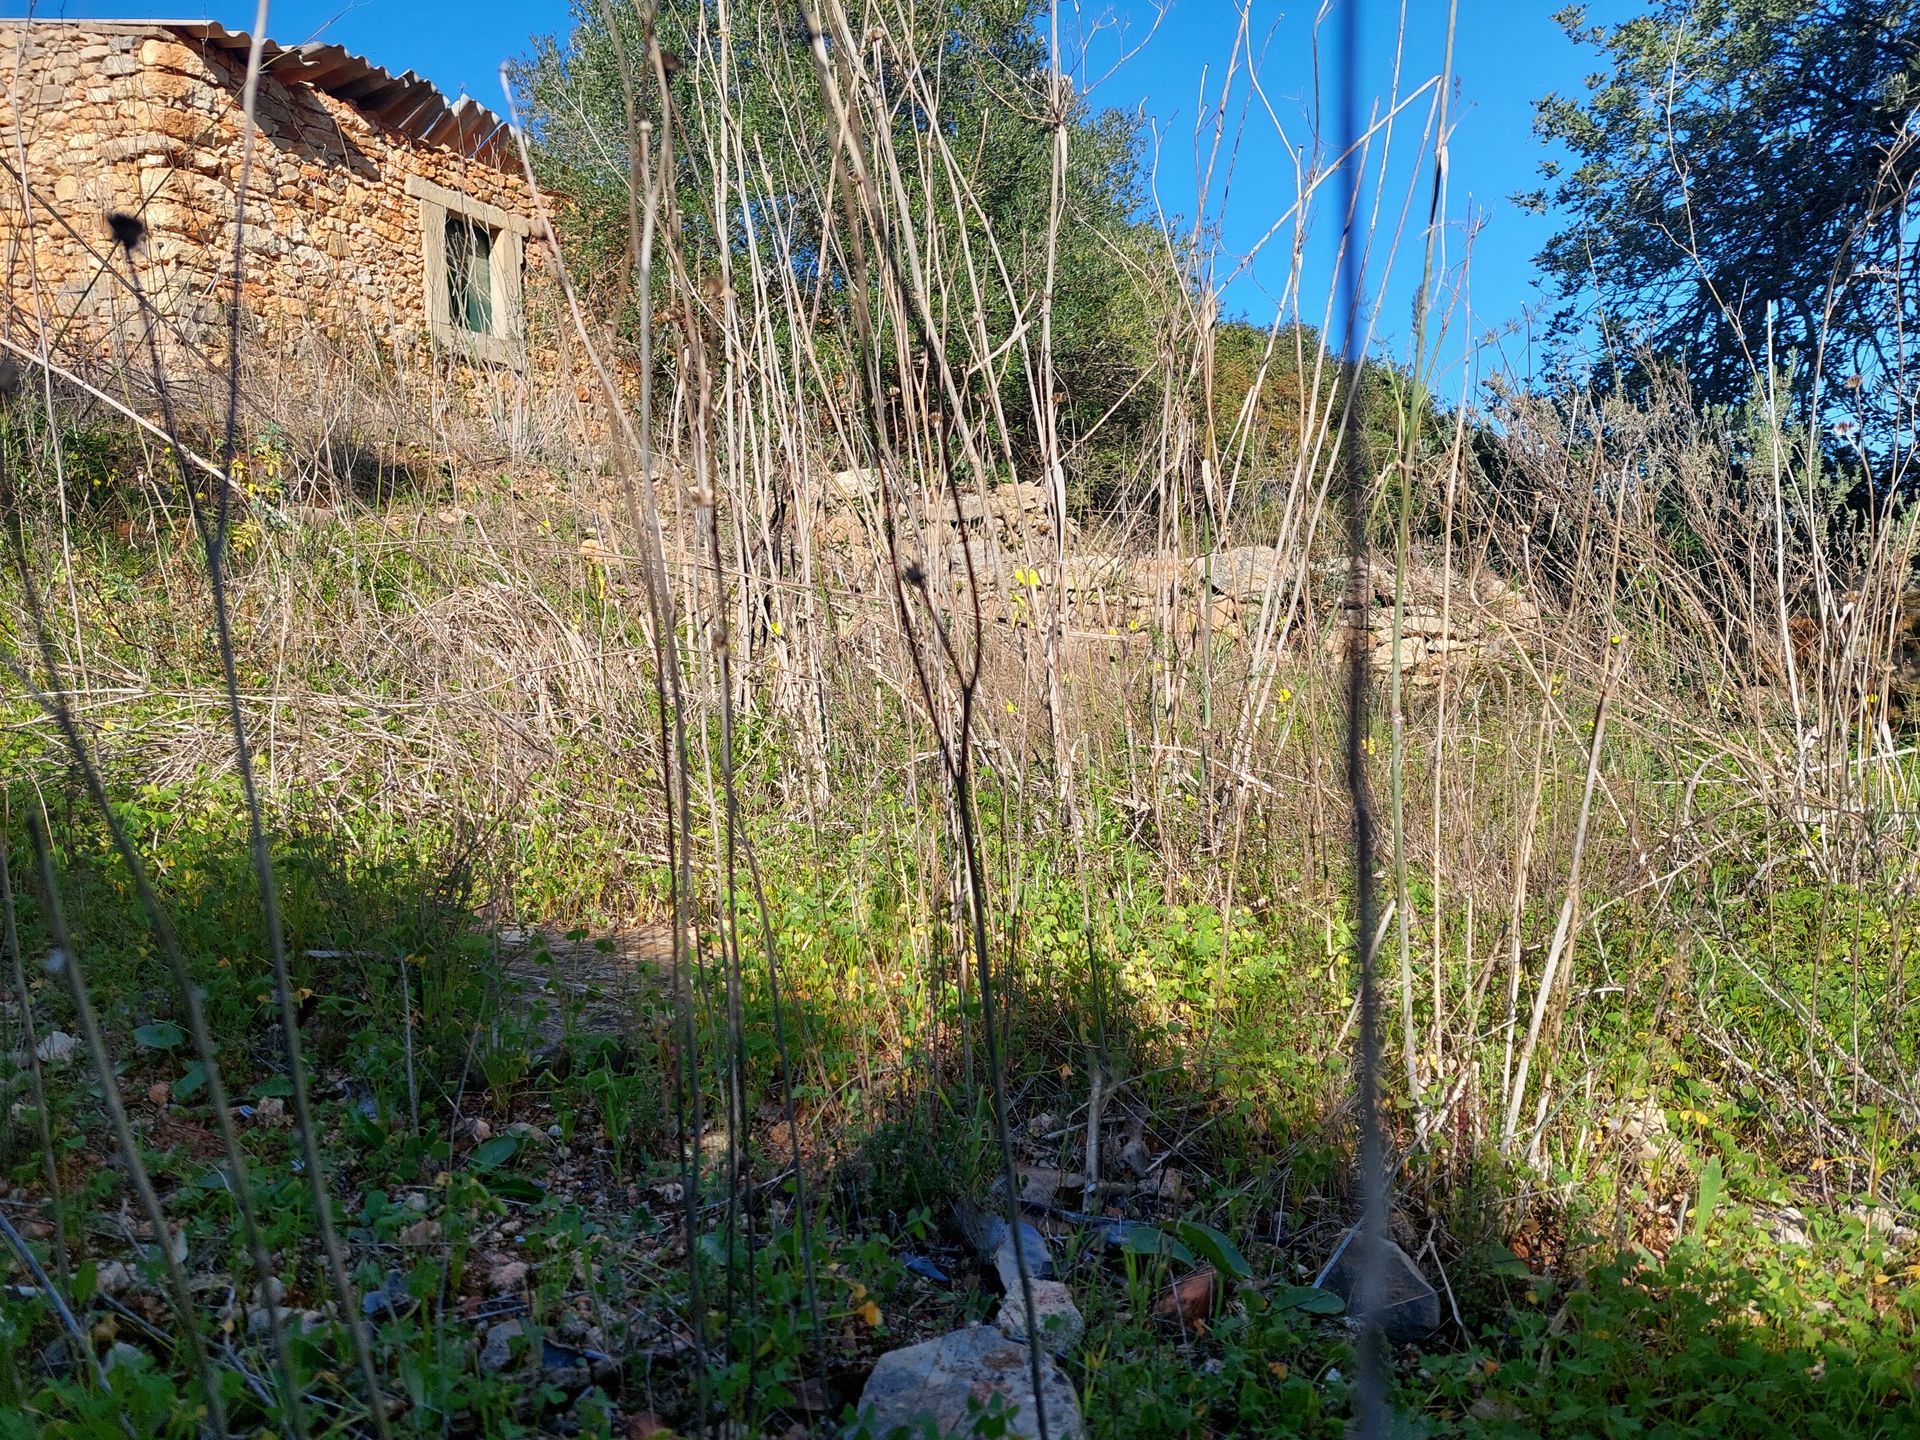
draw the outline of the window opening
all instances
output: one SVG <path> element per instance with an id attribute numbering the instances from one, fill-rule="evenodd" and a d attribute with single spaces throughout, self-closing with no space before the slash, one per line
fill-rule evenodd
<path id="1" fill-rule="evenodd" d="M 473 332 L 493 335 L 492 253 L 494 236 L 486 227 L 462 215 L 447 213 L 445 233 L 450 309 L 456 323 Z"/>

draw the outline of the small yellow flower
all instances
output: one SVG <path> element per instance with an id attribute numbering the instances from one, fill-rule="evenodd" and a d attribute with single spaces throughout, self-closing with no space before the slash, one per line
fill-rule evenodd
<path id="1" fill-rule="evenodd" d="M 876 1303 L 870 1300 L 858 1308 L 854 1313 L 870 1328 L 876 1328 L 881 1324 L 882 1318 L 881 1313 Z"/>
<path id="2" fill-rule="evenodd" d="M 1276 1381 L 1285 1381 L 1290 1374 L 1289 1366 L 1284 1362 L 1275 1361 L 1270 1363 L 1268 1367 L 1270 1373 Z"/>
<path id="3" fill-rule="evenodd" d="M 1288 687 L 1281 687 L 1278 693 L 1278 699 L 1280 704 L 1287 704 L 1291 702 L 1293 698 L 1293 692 Z"/>
<path id="4" fill-rule="evenodd" d="M 1017 714 L 1017 707 L 1015 703 L 1010 700 L 1006 702 L 1006 711 L 1011 716 Z"/>
<path id="5" fill-rule="evenodd" d="M 1623 644 L 1625 637 L 1623 634 L 1615 633 L 1610 637 L 1610 643 L 1615 646 Z"/>

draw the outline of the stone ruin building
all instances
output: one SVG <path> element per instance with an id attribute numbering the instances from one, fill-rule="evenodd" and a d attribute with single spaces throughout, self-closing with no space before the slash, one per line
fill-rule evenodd
<path id="1" fill-rule="evenodd" d="M 510 128 L 472 98 L 451 99 L 412 72 L 396 75 L 333 44 L 265 45 L 245 203 L 247 220 L 241 306 L 249 336 L 281 352 L 310 341 L 392 358 L 445 360 L 481 387 L 524 383 L 529 360 L 550 348 L 529 344 L 527 289 L 542 267 L 531 238 L 538 209 Z M 208 22 L 0 21 L 0 266 L 5 270 L 0 339 L 83 375 L 144 361 L 148 326 L 170 354 L 220 364 L 233 269 L 234 221 L 245 161 L 243 90 L 251 39 Z M 137 281 L 115 249 L 106 218 L 117 211 L 142 218 L 147 239 L 133 255 Z"/>

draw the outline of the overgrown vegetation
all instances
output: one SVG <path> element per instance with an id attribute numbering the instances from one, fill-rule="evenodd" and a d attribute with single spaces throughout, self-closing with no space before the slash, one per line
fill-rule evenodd
<path id="1" fill-rule="evenodd" d="M 1014 1211 L 1024 1186 L 1087 1327 L 1062 1362 L 1095 1437 L 1349 1434 L 1362 1343 L 1323 1271 L 1355 1219 L 1355 953 L 1379 947 L 1395 1242 L 1436 1284 L 1439 1328 L 1392 1351 L 1383 1396 L 1405 1433 L 1438 1436 L 1905 1436 L 1920 1433 L 1916 1117 L 1914 749 L 1897 707 L 1912 523 L 1891 506 L 1852 511 L 1809 427 L 1755 379 L 1744 409 L 1713 409 L 1660 357 L 1640 388 L 1430 400 L 1431 353 L 1365 367 L 1351 436 L 1348 379 L 1305 314 L 1222 326 L 1184 249 L 1141 228 L 1084 104 L 1022 111 L 1064 91 L 1026 4 L 868 17 L 812 11 L 822 44 L 756 10 L 730 27 L 596 10 L 525 69 L 588 272 L 634 267 L 630 340 L 650 429 L 511 453 L 441 435 L 398 487 L 328 489 L 328 454 L 291 424 L 243 423 L 222 484 L 73 393 L 4 403 L 0 891 L 6 931 L 0 1435 L 840 1435 L 880 1354 L 994 1315 L 1004 1297 L 955 1210 Z M 1363 756 L 1381 796 L 1383 922 L 1354 934 L 1341 648 L 1370 622 L 1380 636 Z M 1344 447 L 1360 443 L 1373 479 L 1374 586 L 1323 535 Z M 966 503 L 1038 476 L 1048 499 L 1030 524 L 967 523 Z M 263 909 L 239 753 L 257 776 L 278 917 Z M 1097 445 L 1070 418 L 1130 406 Z M 1107 327 L 1126 343 L 1083 364 L 1072 348 Z M 320 1197 L 330 1200 L 344 1285 L 322 1240 Z M 1088 153 L 1114 183 L 1082 206 Z"/>

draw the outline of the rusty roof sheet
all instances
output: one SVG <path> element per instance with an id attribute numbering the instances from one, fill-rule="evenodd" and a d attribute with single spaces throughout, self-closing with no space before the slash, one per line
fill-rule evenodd
<path id="1" fill-rule="evenodd" d="M 505 170 L 517 166 L 511 129 L 499 116 L 469 96 L 451 100 L 431 82 L 410 70 L 399 76 L 335 44 L 314 42 L 288 47 L 268 39 L 262 42 L 262 68 L 287 83 L 304 84 L 348 102 L 375 122 L 410 139 L 446 147 Z M 229 31 L 215 21 L 148 20 L 54 21 L 103 30 L 168 31 L 184 39 L 244 56 L 253 43 L 250 34 Z M 36 25 L 49 23 L 37 18 L 23 23 Z"/>

